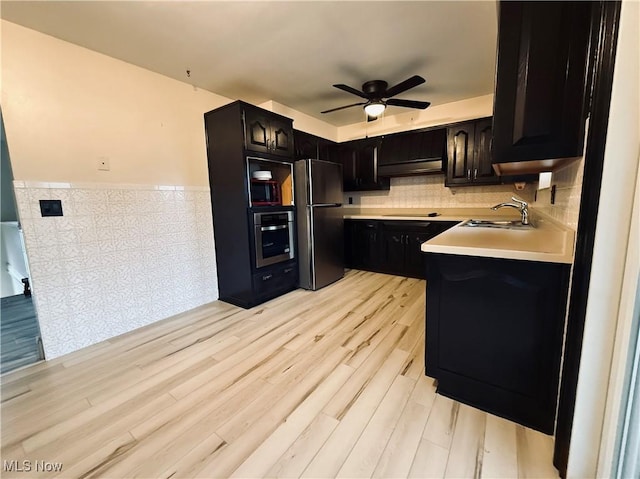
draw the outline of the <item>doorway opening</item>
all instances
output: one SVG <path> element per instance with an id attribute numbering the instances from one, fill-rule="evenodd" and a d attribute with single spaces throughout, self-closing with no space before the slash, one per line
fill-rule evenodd
<path id="1" fill-rule="evenodd" d="M 0 308 L 0 375 L 45 359 L 40 331 L 32 294 L 29 269 L 23 233 L 20 223 L 14 194 L 13 179 L 2 115 L 0 110 L 1 168 L 0 202 L 1 206 L 0 229 L 0 283 L 1 287 Z"/>

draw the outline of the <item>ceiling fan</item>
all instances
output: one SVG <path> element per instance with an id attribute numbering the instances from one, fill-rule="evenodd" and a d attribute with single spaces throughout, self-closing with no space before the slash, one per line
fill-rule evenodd
<path id="1" fill-rule="evenodd" d="M 347 85 L 341 84 L 333 84 L 334 87 L 361 97 L 367 101 L 355 103 L 332 109 L 320 112 L 324 114 L 348 108 L 355 106 L 364 105 L 364 109 L 369 117 L 377 117 L 384 111 L 387 105 L 420 109 L 426 109 L 430 104 L 430 102 L 417 101 L 411 100 L 397 99 L 391 98 L 425 82 L 425 78 L 415 75 L 388 89 L 387 81 L 377 80 L 367 81 L 362 86 L 362 91 L 356 89 Z"/>

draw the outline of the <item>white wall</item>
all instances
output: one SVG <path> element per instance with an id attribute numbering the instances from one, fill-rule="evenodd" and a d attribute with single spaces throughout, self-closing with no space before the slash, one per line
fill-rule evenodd
<path id="1" fill-rule="evenodd" d="M 218 297 L 203 114 L 231 100 L 14 24 L 1 21 L 2 103 L 6 137 L 15 181 L 18 210 L 23 227 L 32 276 L 35 303 L 41 327 L 46 358 L 52 358 L 208 302 Z M 56 218 L 40 217 L 39 199 L 61 199 L 65 216 Z M 110 171 L 98 171 L 97 162 L 105 157 L 110 163 Z"/>
<path id="2" fill-rule="evenodd" d="M 227 103 L 231 100 L 115 59 L 2 20 L 2 106 L 8 145 L 10 150 L 14 179 L 48 181 L 91 181 L 117 183 L 172 184 L 208 186 L 203 113 Z M 108 157 L 112 171 L 97 171 L 97 160 Z"/>
<path id="3" fill-rule="evenodd" d="M 612 353 L 621 299 L 621 288 L 631 224 L 631 214 L 640 153 L 640 75 L 638 19 L 640 15 L 640 3 L 626 0 L 622 2 L 622 7 L 603 174 L 585 326 L 567 476 L 571 478 L 596 477 L 596 473 L 608 384 L 610 380 Z M 610 472 L 606 465 L 602 465 L 603 476 L 607 477 Z M 628 314 L 621 321 L 632 321 Z"/>

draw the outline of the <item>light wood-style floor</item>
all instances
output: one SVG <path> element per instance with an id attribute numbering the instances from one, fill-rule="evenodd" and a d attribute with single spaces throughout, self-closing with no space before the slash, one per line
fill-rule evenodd
<path id="1" fill-rule="evenodd" d="M 555 478 L 558 474 L 552 465 L 552 438 L 435 394 L 433 380 L 424 376 L 424 281 L 351 270 L 342 281 L 316 292 L 298 290 L 247 311 L 219 301 L 52 361 L 45 362 L 2 376 L 2 477 L 98 477 L 102 478 L 275 477 Z M 63 471 L 50 472 L 60 462 Z M 31 472 L 15 472 L 26 465 Z"/>
<path id="2" fill-rule="evenodd" d="M 40 332 L 32 297 L 21 294 L 17 295 L 1 298 L 0 303 L 0 373 L 5 373 L 39 361 L 43 358 L 40 345 Z"/>

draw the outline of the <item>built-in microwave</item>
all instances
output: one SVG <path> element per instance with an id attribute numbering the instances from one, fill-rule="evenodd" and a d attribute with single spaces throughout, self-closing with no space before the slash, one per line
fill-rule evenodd
<path id="1" fill-rule="evenodd" d="M 280 194 L 280 186 L 278 182 L 273 180 L 263 180 L 251 179 L 250 185 L 251 191 L 251 206 L 278 206 L 282 205 Z"/>
<path id="2" fill-rule="evenodd" d="M 256 268 L 262 267 L 290 260 L 295 257 L 294 248 L 294 220 L 293 211 L 280 211 L 278 212 L 267 212 L 253 213 L 255 246 Z"/>

